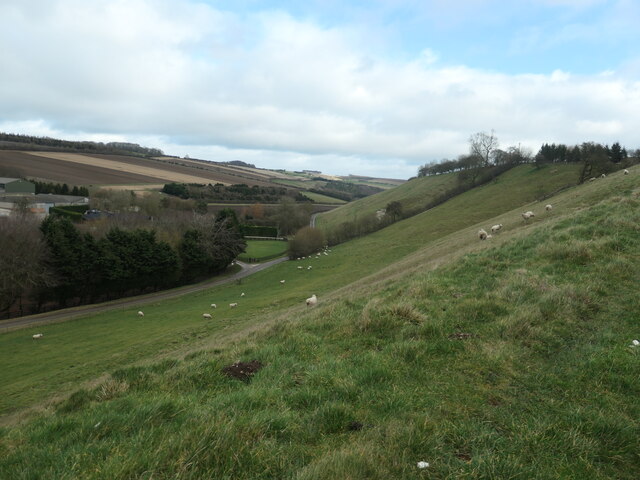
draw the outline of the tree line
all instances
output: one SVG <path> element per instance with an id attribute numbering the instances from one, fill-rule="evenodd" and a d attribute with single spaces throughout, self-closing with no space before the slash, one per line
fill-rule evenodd
<path id="1" fill-rule="evenodd" d="M 302 195 L 298 190 L 275 186 L 260 186 L 256 185 L 250 186 L 246 184 L 223 185 L 219 183 L 206 185 L 196 184 L 170 183 L 163 186 L 162 192 L 171 195 L 179 197 L 183 199 L 193 199 L 208 202 L 246 202 L 275 203 L 280 201 L 285 197 L 289 197 L 298 202 L 311 202 L 308 198 Z"/>
<path id="2" fill-rule="evenodd" d="M 52 149 L 60 151 L 79 151 L 91 153 L 116 154 L 121 154 L 139 156 L 164 156 L 162 149 L 144 147 L 134 143 L 120 142 L 108 142 L 108 143 L 88 141 L 72 141 L 53 138 L 0 132 L 0 148 L 9 149 L 15 149 L 16 147 L 27 150 L 42 150 L 43 148 Z"/>
<path id="3" fill-rule="evenodd" d="M 64 184 L 49 182 L 43 182 L 31 179 L 27 180 L 35 184 L 35 194 L 46 194 L 48 193 L 62 195 L 69 195 L 89 197 L 89 191 L 87 187 L 77 186 L 69 187 L 65 182 Z"/>
<path id="4" fill-rule="evenodd" d="M 157 238 L 157 230 L 139 228 L 127 230 L 114 225 L 101 237 L 82 231 L 66 217 L 49 216 L 39 224 L 31 217 L 12 216 L 0 219 L 3 234 L 0 238 L 0 268 L 3 272 L 0 283 L 0 316 L 21 315 L 81 304 L 97 302 L 171 287 L 199 280 L 225 270 L 232 260 L 245 250 L 246 246 L 233 211 L 226 211 L 213 218 L 206 216 L 195 217 L 183 230 L 181 237 L 175 246 Z"/>

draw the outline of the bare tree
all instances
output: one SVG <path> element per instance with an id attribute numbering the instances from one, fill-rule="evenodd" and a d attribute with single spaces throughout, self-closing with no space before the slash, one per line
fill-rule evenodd
<path id="1" fill-rule="evenodd" d="M 484 132 L 479 132 L 471 135 L 469 139 L 470 149 L 470 155 L 475 156 L 482 159 L 483 166 L 489 166 L 491 163 L 493 152 L 498 149 L 499 145 L 498 140 L 493 129 L 489 135 Z"/>
<path id="2" fill-rule="evenodd" d="M 39 221 L 27 215 L 14 215 L 0 218 L 0 273 L 0 311 L 7 310 L 24 295 L 39 287 L 50 286 L 54 284 L 54 278 L 46 263 L 47 255 L 47 247 L 39 227 Z"/>

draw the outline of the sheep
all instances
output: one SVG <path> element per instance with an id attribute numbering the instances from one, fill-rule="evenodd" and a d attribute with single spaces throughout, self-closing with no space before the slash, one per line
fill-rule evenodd
<path id="1" fill-rule="evenodd" d="M 229 306 L 230 308 L 234 308 L 238 306 L 238 303 L 230 303 Z"/>
<path id="2" fill-rule="evenodd" d="M 306 299 L 306 305 L 308 306 L 312 306 L 316 305 L 318 300 L 315 294 L 312 295 L 312 296 Z"/>
<path id="3" fill-rule="evenodd" d="M 498 232 L 503 226 L 502 224 L 496 224 L 498 225 L 493 225 L 491 228 L 491 232 L 494 233 Z"/>
<path id="4" fill-rule="evenodd" d="M 243 292 L 239 295 L 242 297 L 246 296 L 245 295 L 245 293 Z"/>
<path id="5" fill-rule="evenodd" d="M 630 172 L 626 169 L 624 169 L 624 175 L 628 175 L 629 173 Z"/>
<path id="6" fill-rule="evenodd" d="M 43 337 L 44 335 L 41 333 L 37 333 L 39 334 L 35 334 L 31 337 L 34 339 L 39 339 Z"/>
<path id="7" fill-rule="evenodd" d="M 485 240 L 487 237 L 487 233 L 484 229 L 480 229 L 478 232 L 478 237 L 479 235 L 480 240 Z"/>
<path id="8" fill-rule="evenodd" d="M 208 313 L 204 313 L 203 315 L 202 313 L 202 317 L 205 319 L 212 319 L 212 315 Z"/>
<path id="9" fill-rule="evenodd" d="M 601 178 L 605 178 L 606 176 L 605 172 L 604 174 L 603 172 L 601 175 Z"/>
<path id="10" fill-rule="evenodd" d="M 137 314 L 139 317 L 144 317 L 144 313 L 142 311 L 138 311 Z"/>
<path id="11" fill-rule="evenodd" d="M 493 235 L 489 234 L 488 234 L 486 238 L 489 239 L 493 238 Z"/>
<path id="12" fill-rule="evenodd" d="M 551 204 L 547 204 L 545 207 L 545 210 L 548 212 L 552 210 L 553 206 Z"/>
<path id="13" fill-rule="evenodd" d="M 281 284 L 285 284 L 285 280 L 281 280 L 280 283 Z"/>
<path id="14" fill-rule="evenodd" d="M 218 306 L 214 303 L 213 302 L 210 306 L 211 308 L 216 309 L 217 307 Z"/>
<path id="15" fill-rule="evenodd" d="M 307 270 L 311 270 L 312 268 L 312 267 L 310 264 L 307 268 Z"/>
<path id="16" fill-rule="evenodd" d="M 530 218 L 535 216 L 535 215 L 532 211 L 528 211 L 524 213 L 522 213 L 522 216 L 525 222 L 530 219 Z"/>
<path id="17" fill-rule="evenodd" d="M 297 269 L 302 269 L 305 267 L 301 266 L 298 266 Z"/>
<path id="18" fill-rule="evenodd" d="M 591 182 L 595 181 L 597 179 L 594 177 L 592 177 L 588 180 Z"/>

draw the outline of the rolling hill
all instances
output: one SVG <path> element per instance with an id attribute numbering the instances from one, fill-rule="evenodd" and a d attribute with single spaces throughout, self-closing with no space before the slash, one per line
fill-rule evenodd
<path id="1" fill-rule="evenodd" d="M 33 343 L 30 329 L 0 335 L 0 359 L 7 366 L 1 376 L 5 399 L 0 405 L 5 414 L 36 405 L 45 409 L 35 417 L 0 429 L 0 475 L 9 478 L 126 478 L 146 476 L 180 478 L 285 478 L 308 479 L 361 478 L 417 478 L 417 461 L 430 462 L 424 474 L 434 478 L 635 478 L 640 439 L 637 369 L 638 351 L 629 346 L 637 331 L 640 244 L 637 240 L 640 210 L 639 168 L 565 190 L 546 200 L 555 206 L 547 215 L 534 199 L 563 185 L 548 169 L 537 170 L 524 166 L 432 209 L 372 234 L 336 247 L 326 256 L 281 264 L 236 284 L 147 307 L 143 320 L 135 317 L 135 309 L 118 310 L 61 324 L 39 327 L 46 341 Z M 255 360 L 263 369 L 240 380 L 222 374 L 224 365 Z M 478 241 L 477 229 L 503 222 L 504 230 L 489 241 Z M 222 306 L 237 300 L 237 309 L 218 308 L 210 322 L 200 317 L 213 300 Z M 306 309 L 302 301 L 313 292 L 321 299 L 317 308 Z M 526 225 L 519 214 L 525 207 L 539 214 Z"/>

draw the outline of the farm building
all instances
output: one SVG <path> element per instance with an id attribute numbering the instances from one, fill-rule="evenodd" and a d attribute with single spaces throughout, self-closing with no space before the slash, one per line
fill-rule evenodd
<path id="1" fill-rule="evenodd" d="M 17 178 L 12 178 L 0 177 L 0 194 L 8 194 L 6 195 L 15 194 L 35 194 L 35 184 L 28 181 Z"/>
<path id="2" fill-rule="evenodd" d="M 11 214 L 17 204 L 26 203 L 26 208 L 28 212 L 42 218 L 47 216 L 51 207 L 58 206 L 81 205 L 89 205 L 89 199 L 84 197 L 65 195 L 46 194 L 28 195 L 14 195 L 0 194 L 0 216 L 6 216 Z"/>

